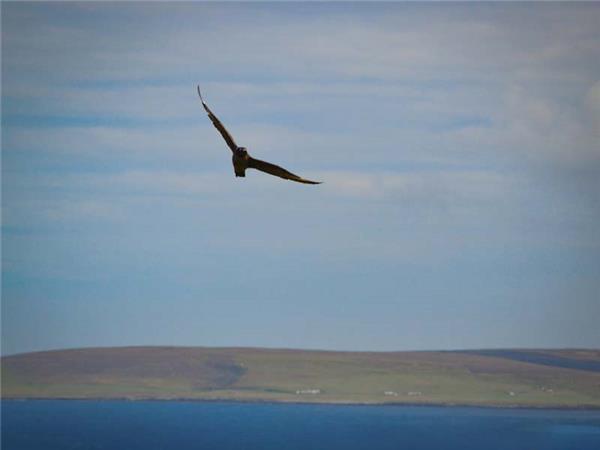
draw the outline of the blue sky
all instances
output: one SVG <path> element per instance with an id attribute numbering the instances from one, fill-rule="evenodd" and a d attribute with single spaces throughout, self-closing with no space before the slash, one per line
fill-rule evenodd
<path id="1" fill-rule="evenodd" d="M 493 347 L 600 347 L 600 284 L 600 6 L 596 4 L 329 4 L 2 3 L 2 353 L 69 347 L 129 345 L 259 346 L 359 350 L 451 349 Z M 305 186 L 250 171 L 245 179 L 235 179 L 227 147 L 202 110 L 194 88 L 199 82 L 212 109 L 253 156 L 277 163 L 307 178 L 325 180 L 322 186 Z"/>

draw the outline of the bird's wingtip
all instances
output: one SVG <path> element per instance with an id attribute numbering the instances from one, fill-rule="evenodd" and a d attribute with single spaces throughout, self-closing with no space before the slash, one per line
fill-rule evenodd
<path id="1" fill-rule="evenodd" d="M 203 104 L 205 103 L 202 96 L 201 92 L 200 87 L 201 86 L 197 85 L 197 91 L 200 98 Z"/>

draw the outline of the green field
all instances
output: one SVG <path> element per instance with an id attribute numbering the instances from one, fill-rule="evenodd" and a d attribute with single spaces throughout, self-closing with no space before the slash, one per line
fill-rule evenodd
<path id="1" fill-rule="evenodd" d="M 341 352 L 236 348 L 166 347 L 123 347 L 51 351 L 2 357 L 2 398 L 92 398 L 232 400 L 296 402 L 450 404 L 494 406 L 575 407 L 600 407 L 600 371 L 593 368 L 569 368 L 515 360 L 509 356 L 488 355 L 473 352 Z M 529 355 L 544 355 L 566 361 L 600 364 L 600 352 L 593 350 L 528 350 Z"/>

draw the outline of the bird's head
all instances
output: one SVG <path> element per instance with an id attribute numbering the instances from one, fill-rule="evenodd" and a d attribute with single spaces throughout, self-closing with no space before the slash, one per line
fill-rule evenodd
<path id="1" fill-rule="evenodd" d="M 246 147 L 238 147 L 237 150 L 237 152 L 243 156 L 248 154 L 247 149 Z"/>

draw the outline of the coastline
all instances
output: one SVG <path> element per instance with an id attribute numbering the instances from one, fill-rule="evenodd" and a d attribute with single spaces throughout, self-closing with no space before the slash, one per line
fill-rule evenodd
<path id="1" fill-rule="evenodd" d="M 347 406 L 406 407 L 459 408 L 471 408 L 491 410 L 519 410 L 550 411 L 600 411 L 600 405 L 561 405 L 509 404 L 485 404 L 450 402 L 375 402 L 337 401 L 307 401 L 289 400 L 213 398 L 186 398 L 126 397 L 0 397 L 0 402 L 9 401 L 19 402 L 36 401 L 117 402 L 154 402 L 159 403 L 163 402 L 188 403 L 220 403 L 290 405 L 341 406 Z"/>
<path id="2" fill-rule="evenodd" d="M 562 352 L 557 367 L 539 364 L 533 361 L 527 362 L 515 359 L 512 351 L 505 355 L 487 355 L 459 352 L 407 352 L 385 353 L 357 352 L 322 352 L 295 350 L 150 347 L 129 348 L 75 349 L 2 357 L 2 388 L 0 394 L 1 400 L 51 400 L 213 402 L 386 406 L 473 407 L 481 408 L 587 410 L 600 410 L 600 372 L 565 366 L 564 359 L 569 355 L 573 361 L 578 352 Z M 529 356 L 533 350 L 517 357 Z"/>

